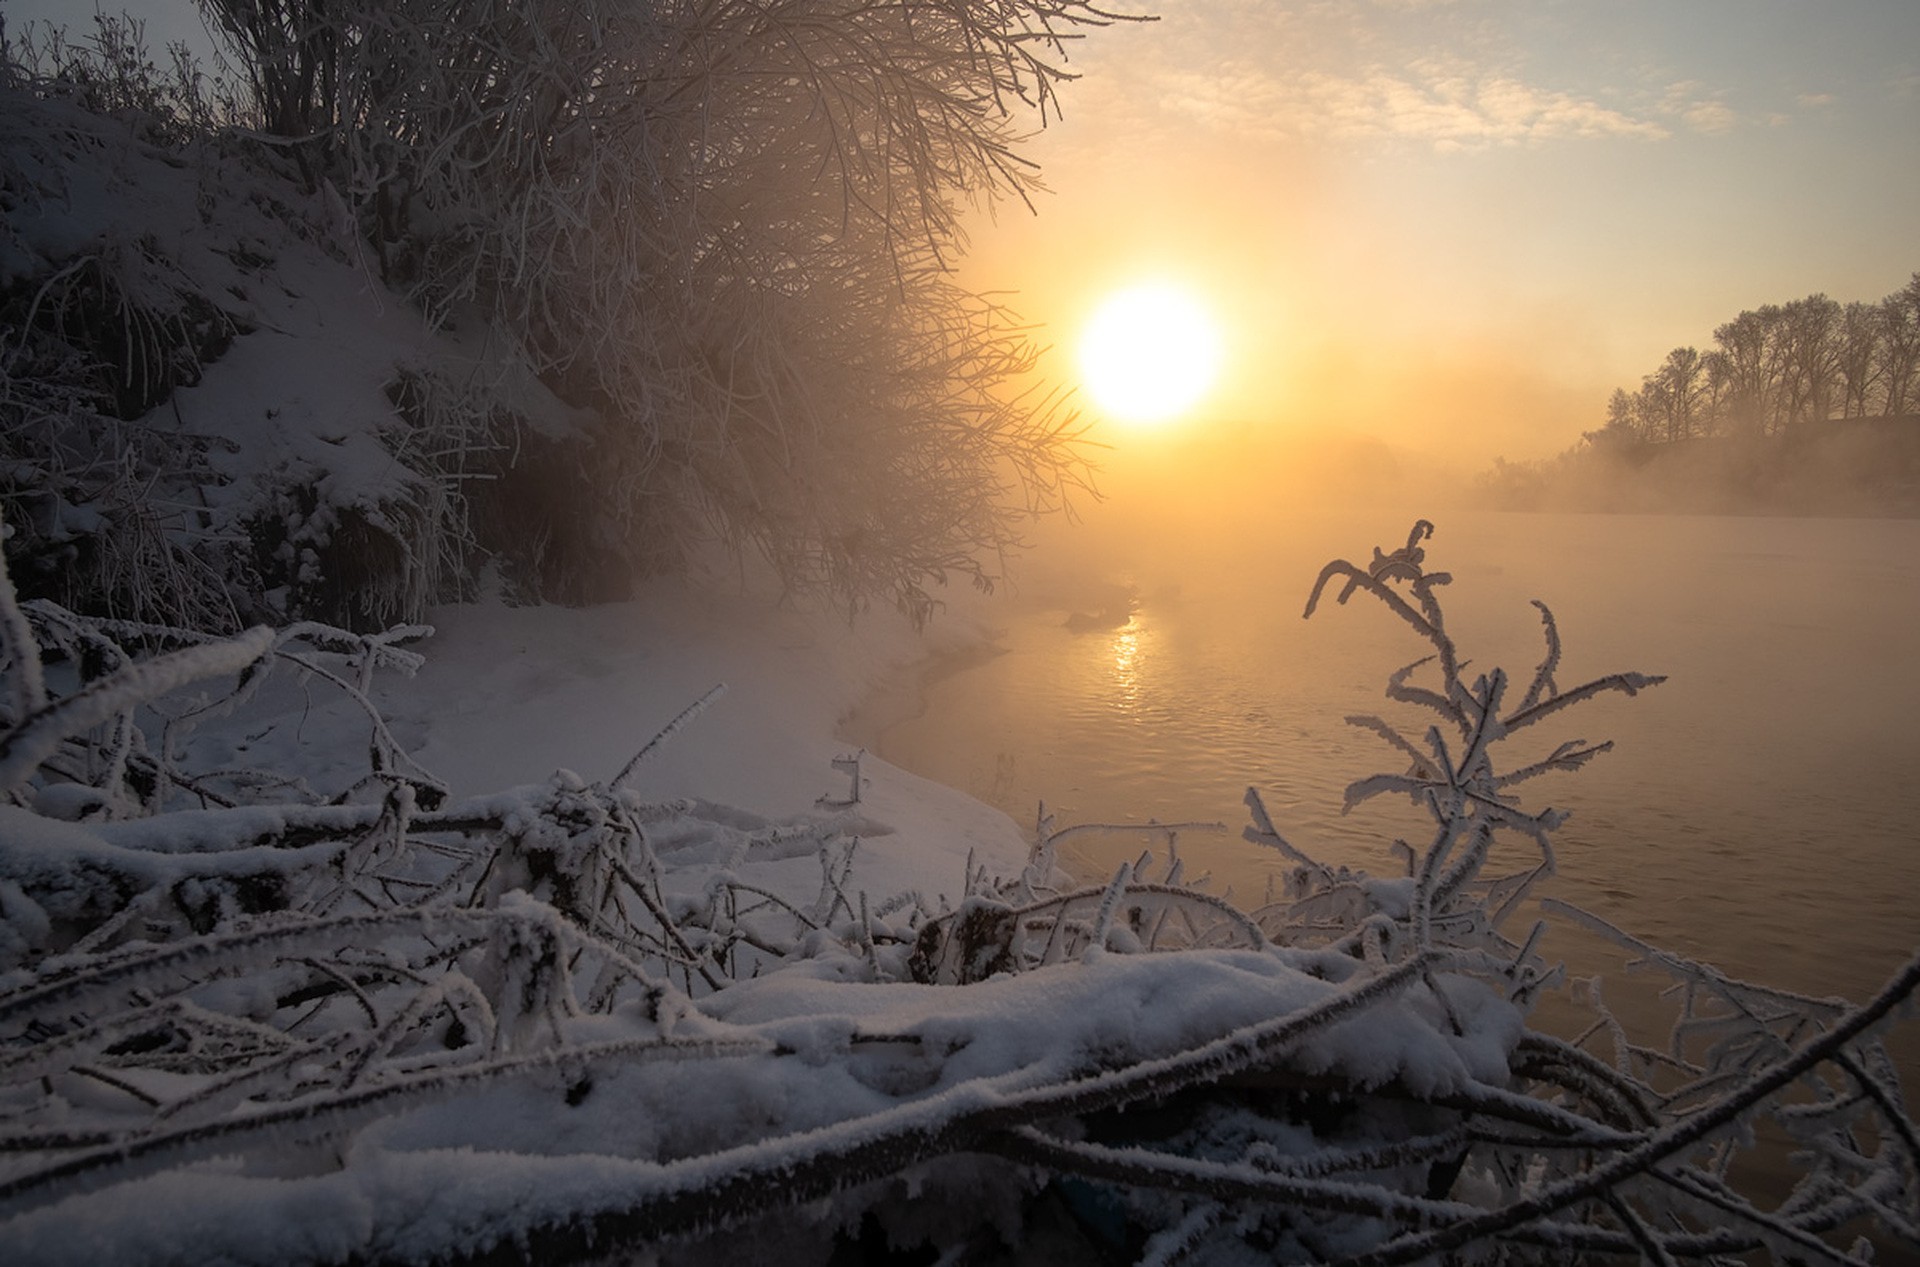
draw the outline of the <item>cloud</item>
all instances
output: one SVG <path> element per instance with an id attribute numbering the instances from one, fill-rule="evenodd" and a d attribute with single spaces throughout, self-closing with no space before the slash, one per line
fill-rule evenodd
<path id="1" fill-rule="evenodd" d="M 1730 131 L 1740 124 L 1740 116 L 1715 94 L 1705 94 L 1701 85 L 1693 81 L 1683 81 L 1670 84 L 1661 98 L 1659 109 L 1663 114 L 1679 120 L 1695 132 L 1712 135 Z"/>
<path id="2" fill-rule="evenodd" d="M 1670 130 L 1656 119 L 1636 117 L 1592 98 L 1532 85 L 1512 75 L 1482 71 L 1463 65 L 1433 60 L 1396 72 L 1377 66 L 1357 75 L 1307 70 L 1284 79 L 1244 63 L 1212 72 L 1168 71 L 1162 77 L 1161 106 L 1209 127 L 1242 136 L 1319 136 L 1339 139 L 1386 138 L 1423 142 L 1445 151 L 1493 146 L 1607 138 L 1664 139 Z"/>
<path id="3" fill-rule="evenodd" d="M 1691 104 L 1680 113 L 1682 118 L 1694 131 L 1710 134 L 1717 134 L 1732 130 L 1739 123 L 1739 117 L 1731 108 L 1716 100 Z"/>
<path id="4" fill-rule="evenodd" d="M 1295 108 L 1285 87 L 1277 80 L 1256 68 L 1227 66 L 1211 72 L 1168 70 L 1159 75 L 1159 106 L 1168 113 L 1196 122 L 1214 131 L 1241 137 L 1275 137 L 1297 131 L 1290 124 Z"/>
<path id="5" fill-rule="evenodd" d="M 1736 129 L 1741 124 L 1740 113 L 1720 99 L 1718 92 L 1709 92 L 1690 78 L 1668 85 L 1656 109 L 1659 115 L 1678 121 L 1692 131 L 1711 136 Z"/>
<path id="6" fill-rule="evenodd" d="M 1215 0 L 1170 16 L 1153 41 L 1141 40 L 1120 72 L 1130 81 L 1115 107 L 1137 134 L 1172 133 L 1196 125 L 1237 141 L 1292 139 L 1346 143 L 1367 141 L 1461 151 L 1618 141 L 1662 142 L 1681 136 L 1711 138 L 1768 122 L 1764 111 L 1736 108 L 1732 87 L 1662 72 L 1669 59 L 1649 54 L 1646 41 L 1610 22 L 1561 16 L 1522 21 L 1508 0 Z M 1776 106 L 1803 112 L 1829 104 L 1823 94 L 1810 94 L 1796 106 Z"/>

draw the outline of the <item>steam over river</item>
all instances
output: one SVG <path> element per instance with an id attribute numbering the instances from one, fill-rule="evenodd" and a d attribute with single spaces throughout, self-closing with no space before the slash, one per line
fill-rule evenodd
<path id="1" fill-rule="evenodd" d="M 1520 787 L 1526 808 L 1561 807 L 1574 815 L 1554 837 L 1561 874 L 1547 888 L 1664 947 L 1708 959 L 1731 973 L 1818 994 L 1866 995 L 1920 943 L 1920 521 L 1458 514 L 1440 519 L 1427 564 L 1455 577 L 1441 595 L 1462 656 L 1526 682 L 1542 653 L 1535 597 L 1552 606 L 1565 641 L 1561 688 L 1622 669 L 1669 675 L 1636 699 L 1607 694 L 1507 743 L 1500 769 L 1535 760 L 1563 738 L 1617 741 L 1583 773 L 1550 776 Z M 1263 533 L 1141 541 L 1104 579 L 1132 582 L 1133 607 L 1086 568 L 1035 581 L 992 609 L 1003 653 L 924 683 L 921 712 L 867 737 L 888 761 L 968 790 L 1030 824 L 1042 798 L 1061 821 L 1224 820 L 1226 834 L 1182 834 L 1189 876 L 1206 869 L 1251 905 L 1286 864 L 1240 839 L 1246 786 L 1259 786 L 1282 834 L 1321 859 L 1392 872 L 1391 838 L 1424 842 L 1428 830 L 1401 797 L 1340 814 L 1342 788 L 1363 774 L 1404 769 L 1388 748 L 1341 719 L 1362 712 L 1427 725 L 1382 696 L 1386 674 L 1425 651 L 1413 633 L 1364 594 L 1301 619 L 1304 597 L 1323 562 L 1402 544 L 1408 524 L 1383 515 L 1311 517 Z M 1096 883 L 1147 843 L 1140 836 L 1102 839 L 1068 862 Z M 1562 935 L 1557 952 L 1596 967 L 1596 947 Z M 1516 838 L 1500 846 L 1518 863 L 1528 847 Z"/>

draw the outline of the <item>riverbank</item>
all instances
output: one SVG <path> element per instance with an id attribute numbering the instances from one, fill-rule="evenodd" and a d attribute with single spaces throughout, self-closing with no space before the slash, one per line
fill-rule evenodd
<path id="1" fill-rule="evenodd" d="M 633 602 L 578 608 L 481 603 L 437 609 L 434 636 L 419 645 L 426 662 L 413 677 L 378 680 L 375 700 L 415 759 L 463 796 L 545 781 L 560 768 L 605 781 L 685 709 L 720 684 L 726 692 L 638 765 L 628 785 L 650 799 L 696 798 L 773 821 L 806 817 L 849 797 L 850 775 L 833 764 L 860 746 L 845 741 L 846 721 L 912 666 L 979 654 L 972 627 L 956 625 L 919 634 L 892 610 L 875 610 L 850 623 L 842 613 L 775 604 L 764 597 L 710 592 L 678 582 L 654 581 Z M 1027 842 L 1005 814 L 871 754 L 861 761 L 860 842 L 848 884 L 880 901 L 900 891 L 959 894 L 967 858 L 1004 876 L 1026 865 Z M 290 763 L 326 750 L 350 760 L 362 745 L 346 737 L 359 722 L 351 710 L 324 703 L 271 719 L 253 746 L 255 759 L 279 746 Z M 819 882 L 818 867 L 809 857 L 744 864 L 769 869 L 760 879 L 811 897 Z"/>
<path id="2" fill-rule="evenodd" d="M 1691 439 L 1664 443 L 1588 444 L 1552 460 L 1498 464 L 1475 481 L 1486 502 L 1503 510 L 1887 518 L 1920 518 L 1920 414 L 1889 418 L 1836 419 L 1765 437 Z"/>

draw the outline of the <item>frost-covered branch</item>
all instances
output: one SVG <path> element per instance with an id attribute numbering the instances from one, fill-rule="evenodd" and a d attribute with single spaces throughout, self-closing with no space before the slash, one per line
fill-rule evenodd
<path id="1" fill-rule="evenodd" d="M 178 650 L 127 666 L 33 712 L 0 736 L 0 793 L 9 793 L 23 785 L 61 743 L 163 694 L 204 679 L 243 672 L 267 654 L 273 643 L 273 631 L 261 626 L 237 638 Z"/>
<path id="2" fill-rule="evenodd" d="M 1848 1044 L 1873 1027 L 1920 988 L 1920 956 L 1906 963 L 1868 1003 L 1850 1012 L 1828 1031 L 1798 1048 L 1710 1106 L 1650 1133 L 1641 1144 L 1595 1166 L 1590 1172 L 1558 1182 L 1498 1210 L 1481 1213 L 1443 1229 L 1404 1237 L 1348 1260 L 1356 1267 L 1375 1267 L 1419 1261 L 1557 1212 L 1643 1174 L 1659 1163 L 1717 1132 L 1822 1063 L 1844 1052 Z M 1847 1256 L 1822 1245 L 1823 1252 L 1837 1261 L 1847 1261 Z"/>

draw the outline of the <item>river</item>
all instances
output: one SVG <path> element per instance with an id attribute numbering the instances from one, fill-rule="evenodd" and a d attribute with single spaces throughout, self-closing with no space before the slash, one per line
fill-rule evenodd
<path id="1" fill-rule="evenodd" d="M 1560 873 L 1548 890 L 1656 943 L 1741 976 L 1809 992 L 1863 998 L 1920 943 L 1920 521 L 1456 513 L 1440 520 L 1427 565 L 1452 574 L 1443 602 L 1462 655 L 1525 682 L 1542 652 L 1536 597 L 1554 610 L 1565 642 L 1561 687 L 1623 669 L 1669 676 L 1634 699 L 1613 694 L 1569 711 L 1534 744 L 1513 740 L 1508 766 L 1565 737 L 1617 743 L 1585 770 L 1526 784 L 1526 807 L 1572 811 L 1555 838 Z M 1271 518 L 1260 528 L 1137 542 L 1118 556 L 1055 567 L 987 609 L 997 652 L 917 684 L 917 708 L 865 737 L 886 760 L 966 790 L 1030 824 L 1042 799 L 1061 821 L 1224 820 L 1225 834 L 1183 833 L 1181 853 L 1246 905 L 1286 864 L 1240 839 L 1246 787 L 1259 787 L 1283 834 L 1323 860 L 1391 872 L 1390 839 L 1425 837 L 1403 798 L 1341 814 L 1341 789 L 1356 776 L 1405 767 L 1378 739 L 1342 721 L 1352 713 L 1394 713 L 1382 694 L 1387 673 L 1424 652 L 1424 644 L 1365 595 L 1302 620 L 1303 601 L 1322 562 L 1404 542 L 1408 523 L 1376 513 Z M 1069 863 L 1095 883 L 1143 847 L 1141 837 L 1112 837 L 1074 854 Z M 1599 969 L 1594 948 L 1562 934 L 1562 949 L 1578 968 Z"/>

